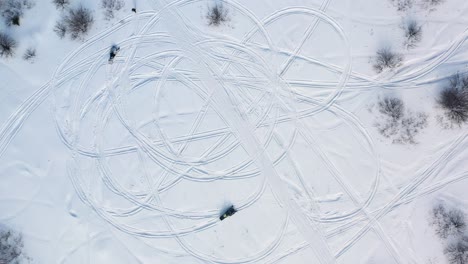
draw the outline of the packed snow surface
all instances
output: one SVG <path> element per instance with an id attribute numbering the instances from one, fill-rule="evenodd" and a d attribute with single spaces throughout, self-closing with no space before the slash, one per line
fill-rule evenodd
<path id="1" fill-rule="evenodd" d="M 468 72 L 468 2 L 464 0 L 431 1 L 427 0 L 256 0 L 152 0 L 130 1 L 110 20 L 104 18 L 99 1 L 72 0 L 71 5 L 83 4 L 93 10 L 95 21 L 91 30 L 82 40 L 59 39 L 52 30 L 61 14 L 49 0 L 36 0 L 34 6 L 25 12 L 22 25 L 11 32 L 19 41 L 18 53 L 33 45 L 38 53 L 33 63 L 23 60 L 20 54 L 12 58 L 0 58 L 0 224 L 22 234 L 24 238 L 24 251 L 31 263 L 420 263 L 449 263 L 444 252 L 445 242 L 437 237 L 430 220 L 433 204 L 442 203 L 465 210 L 468 203 L 468 131 L 465 124 L 449 126 L 436 99 L 452 74 Z M 399 130 L 388 136 L 378 132 L 386 118 L 379 111 L 379 99 L 390 96 L 401 98 L 405 105 L 405 120 L 391 128 Z M 401 56 L 401 63 L 376 74 L 373 64 L 376 51 L 383 47 L 391 48 Z M 422 31 L 421 39 L 410 45 L 405 37 L 404 27 L 408 18 L 418 21 Z M 213 7 L 222 7 L 220 24 L 208 22 Z M 220 222 L 219 218 L 232 204 L 238 212 Z M 121 48 L 109 64 L 109 52 L 113 44 Z"/>

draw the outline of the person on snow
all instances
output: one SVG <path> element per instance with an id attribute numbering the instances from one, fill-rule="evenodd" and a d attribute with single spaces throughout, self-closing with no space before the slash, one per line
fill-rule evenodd
<path id="1" fill-rule="evenodd" d="M 110 54 L 109 62 L 113 62 L 114 59 L 116 55 L 120 49 L 121 48 L 116 45 L 114 45 L 111 47 Z"/>

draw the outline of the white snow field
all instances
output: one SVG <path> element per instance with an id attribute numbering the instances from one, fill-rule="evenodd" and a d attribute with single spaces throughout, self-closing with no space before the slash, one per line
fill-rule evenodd
<path id="1" fill-rule="evenodd" d="M 7 29 L 19 42 L 14 58 L 0 58 L 0 225 L 23 235 L 25 263 L 319 263 L 365 264 L 408 263 L 435 264 L 450 263 L 444 251 L 447 242 L 437 236 L 431 223 L 431 209 L 440 202 L 468 213 L 468 132 L 466 124 L 446 127 L 437 97 L 453 73 L 468 73 L 468 0 L 456 0 L 128 0 L 113 20 L 105 20 L 98 0 L 71 0 L 71 6 L 82 4 L 94 11 L 94 25 L 83 40 L 60 39 L 52 30 L 61 13 L 50 0 L 35 0 L 35 6 L 25 11 L 22 26 Z M 419 112 L 426 114 L 427 122 L 415 135 L 413 142 L 403 142 L 381 135 L 377 127 L 383 119 L 378 110 L 378 100 L 389 96 L 402 98 L 409 115 Z M 390 47 L 404 57 L 400 66 L 376 74 L 372 66 L 373 58 L 380 47 Z M 422 37 L 415 47 L 405 47 L 404 23 L 412 18 L 422 24 Z M 214 5 L 223 5 L 228 20 L 217 26 L 208 24 L 207 13 Z M 20 55 L 31 45 L 38 49 L 34 63 L 23 60 Z M 232 204 L 239 211 L 221 222 L 218 217 Z M 108 63 L 110 47 L 115 44 L 121 47 L 112 64 Z"/>

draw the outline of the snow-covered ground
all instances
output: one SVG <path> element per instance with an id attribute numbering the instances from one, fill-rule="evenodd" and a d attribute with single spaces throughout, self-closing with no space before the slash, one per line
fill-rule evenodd
<path id="1" fill-rule="evenodd" d="M 468 2 L 464 0 L 446 0 L 434 5 L 428 0 L 236 0 L 128 0 L 112 20 L 105 20 L 99 0 L 71 0 L 71 6 L 83 5 L 93 10 L 95 23 L 83 40 L 60 39 L 52 29 L 65 10 L 57 10 L 50 0 L 36 0 L 34 6 L 25 12 L 20 26 L 0 27 L 16 38 L 19 44 L 14 58 L 0 58 L 0 224 L 24 235 L 24 251 L 33 263 L 417 263 L 427 264 L 449 263 L 444 252 L 447 242 L 437 236 L 431 223 L 431 211 L 434 204 L 443 203 L 468 213 L 468 137 L 466 125 L 448 127 L 436 99 L 452 74 L 468 72 Z M 400 98 L 404 103 L 406 116 L 424 115 L 427 121 L 409 142 L 396 135 L 384 138 L 377 127 L 386 120 L 380 115 L 378 101 L 386 97 Z M 376 51 L 386 46 L 403 55 L 401 66 L 376 73 L 372 66 Z M 422 26 L 422 39 L 412 48 L 405 45 L 405 25 L 411 18 Z M 214 6 L 222 4 L 228 20 L 218 26 L 208 25 L 206 13 Z M 232 204 L 239 211 L 222 222 L 218 216 Z M 22 53 L 32 46 L 38 53 L 33 62 L 22 59 Z M 115 44 L 121 47 L 112 65 L 108 63 L 110 47 Z M 413 3 L 401 9 L 398 3 Z"/>

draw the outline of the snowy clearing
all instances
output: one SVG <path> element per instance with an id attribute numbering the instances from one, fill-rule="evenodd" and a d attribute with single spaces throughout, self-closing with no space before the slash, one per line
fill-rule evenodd
<path id="1" fill-rule="evenodd" d="M 468 2 L 461 0 L 311 0 L 266 1 L 196 0 L 53 0 L 0 0 L 0 77 L 2 81 L 0 112 L 0 242 L 0 263 L 194 263 L 423 263 L 468 263 L 468 236 L 464 219 L 468 212 L 468 44 Z M 219 219 L 232 204 L 237 212 L 221 221 Z"/>

